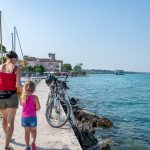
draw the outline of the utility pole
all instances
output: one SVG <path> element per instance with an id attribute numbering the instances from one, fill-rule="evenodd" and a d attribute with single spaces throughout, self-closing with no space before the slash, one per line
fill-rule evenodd
<path id="1" fill-rule="evenodd" d="M 3 50 L 2 47 L 3 49 L 2 42 L 2 27 L 1 16 L 2 12 L 0 10 L 0 44 L 1 56 L 1 60 L 3 65 Z"/>

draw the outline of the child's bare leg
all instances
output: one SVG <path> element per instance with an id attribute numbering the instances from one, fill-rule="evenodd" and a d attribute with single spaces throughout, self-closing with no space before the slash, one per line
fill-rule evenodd
<path id="1" fill-rule="evenodd" d="M 30 127 L 26 127 L 24 128 L 25 130 L 25 138 L 26 146 L 29 147 L 30 147 Z"/>
<path id="2" fill-rule="evenodd" d="M 31 147 L 32 145 L 32 150 L 36 150 L 36 146 L 35 142 L 37 133 L 36 128 L 37 127 L 31 127 L 31 132 L 32 142 Z"/>
<path id="3" fill-rule="evenodd" d="M 35 143 L 36 138 L 37 134 L 36 127 L 30 127 L 31 131 L 32 143 Z"/>

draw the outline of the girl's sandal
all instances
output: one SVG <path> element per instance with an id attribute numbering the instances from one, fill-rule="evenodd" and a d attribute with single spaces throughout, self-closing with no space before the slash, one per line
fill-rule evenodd
<path id="1" fill-rule="evenodd" d="M 32 150 L 36 150 L 36 144 L 34 143 L 31 144 Z"/>
<path id="2" fill-rule="evenodd" d="M 24 150 L 32 150 L 30 149 L 32 148 L 28 147 Z"/>

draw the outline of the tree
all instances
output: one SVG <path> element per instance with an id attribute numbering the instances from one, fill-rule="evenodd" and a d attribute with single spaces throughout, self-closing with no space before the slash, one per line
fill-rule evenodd
<path id="1" fill-rule="evenodd" d="M 3 61 L 4 64 L 6 61 L 6 57 L 4 56 L 2 57 L 0 57 L 0 63 L 1 65 Z"/>
<path id="2" fill-rule="evenodd" d="M 81 64 L 78 64 L 74 66 L 73 71 L 81 72 L 82 70 Z"/>
<path id="3" fill-rule="evenodd" d="M 83 70 L 81 66 L 84 64 L 82 63 L 75 65 L 72 71 L 70 71 L 70 75 L 73 76 L 83 76 L 87 75 L 87 72 L 84 70 Z"/>
<path id="4" fill-rule="evenodd" d="M 34 72 L 37 72 L 42 73 L 46 71 L 46 69 L 41 65 L 38 65 L 34 66 Z"/>
<path id="5" fill-rule="evenodd" d="M 2 49 L 3 53 L 4 53 L 8 52 L 6 51 L 6 47 L 2 45 Z M 0 52 L 1 50 L 1 43 L 0 45 Z"/>
<path id="6" fill-rule="evenodd" d="M 26 70 L 29 72 L 34 72 L 34 67 L 30 66 L 26 66 L 25 69 Z"/>
<path id="7" fill-rule="evenodd" d="M 19 66 L 22 72 L 23 71 L 25 70 L 27 65 L 27 61 L 23 60 L 20 60 L 19 62 Z"/>
<path id="8" fill-rule="evenodd" d="M 3 63 L 7 62 L 6 61 L 6 58 L 4 54 L 2 58 L 1 56 L 0 59 L 0 64 Z M 6 52 L 6 47 L 2 45 L 2 52 L 5 54 L 7 51 Z M 0 54 L 1 52 L 1 43 L 0 45 Z"/>
<path id="9" fill-rule="evenodd" d="M 73 69 L 72 68 L 71 64 L 62 64 L 61 69 L 61 71 L 65 72 L 69 72 Z"/>
<path id="10" fill-rule="evenodd" d="M 23 61 L 19 63 L 20 66 L 22 71 L 26 74 L 35 73 L 40 73 L 41 74 L 47 70 L 41 65 L 32 66 L 28 66 L 26 61 Z"/>

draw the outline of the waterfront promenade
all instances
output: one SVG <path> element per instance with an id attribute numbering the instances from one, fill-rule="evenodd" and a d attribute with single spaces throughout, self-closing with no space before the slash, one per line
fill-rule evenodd
<path id="1" fill-rule="evenodd" d="M 71 127 L 69 123 L 68 123 L 62 127 L 57 129 L 58 128 L 53 128 L 49 126 L 46 120 L 45 116 L 46 102 L 49 89 L 45 83 L 45 80 L 41 80 L 38 84 L 35 93 L 39 98 L 41 105 L 41 110 L 37 113 L 38 117 L 38 131 L 36 143 L 37 143 L 37 150 L 82 150 L 82 149 Z M 24 134 L 24 130 L 21 126 L 20 120 L 21 114 L 21 108 L 19 107 L 16 115 L 15 124 L 15 128 L 11 145 L 14 149 L 15 150 L 23 150 L 25 149 Z M 0 126 L 0 150 L 3 150 L 5 137 L 2 130 L 2 126 Z"/>

